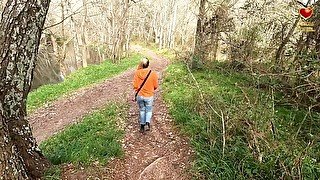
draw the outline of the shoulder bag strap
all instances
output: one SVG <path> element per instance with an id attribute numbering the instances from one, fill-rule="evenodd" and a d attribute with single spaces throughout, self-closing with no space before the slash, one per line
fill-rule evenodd
<path id="1" fill-rule="evenodd" d="M 151 70 L 150 70 L 143 82 L 138 90 L 135 95 L 135 100 L 137 96 L 140 91 L 148 78 L 151 73 Z"/>

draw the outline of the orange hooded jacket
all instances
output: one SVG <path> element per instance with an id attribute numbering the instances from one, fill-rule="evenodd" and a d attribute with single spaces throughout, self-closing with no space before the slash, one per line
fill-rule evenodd
<path id="1" fill-rule="evenodd" d="M 146 81 L 144 85 L 138 94 L 139 95 L 145 97 L 150 97 L 154 95 L 154 89 L 155 91 L 158 87 L 158 76 L 156 72 L 152 71 L 151 72 L 151 73 Z M 150 68 L 148 68 L 142 69 L 138 68 L 135 73 L 133 82 L 133 86 L 135 91 L 139 91 L 138 90 L 146 77 L 150 70 Z"/>

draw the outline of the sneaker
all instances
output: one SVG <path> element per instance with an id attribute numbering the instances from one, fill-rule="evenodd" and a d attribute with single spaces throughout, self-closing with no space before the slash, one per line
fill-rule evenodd
<path id="1" fill-rule="evenodd" d="M 144 133 L 145 129 L 144 127 L 146 126 L 141 124 L 140 129 L 140 133 Z"/>
<path id="2" fill-rule="evenodd" d="M 146 124 L 148 127 L 149 128 L 145 131 L 150 131 L 150 123 L 148 122 L 146 122 Z"/>

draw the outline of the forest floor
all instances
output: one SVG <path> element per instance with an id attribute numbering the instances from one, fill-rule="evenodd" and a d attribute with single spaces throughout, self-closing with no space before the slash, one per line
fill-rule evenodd
<path id="1" fill-rule="evenodd" d="M 44 107 L 39 109 L 30 115 L 29 120 L 33 128 L 33 133 L 39 143 L 62 130 L 67 126 L 76 123 L 86 115 L 97 109 L 101 108 L 105 105 L 111 102 L 126 102 L 129 106 L 126 122 L 122 125 L 125 131 L 125 135 L 122 144 L 124 152 L 124 157 L 111 160 L 105 167 L 95 163 L 91 167 L 79 168 L 71 164 L 64 164 L 61 179 L 124 179 L 129 180 L 150 179 L 190 179 L 189 171 L 191 164 L 191 158 L 193 153 L 187 140 L 174 126 L 162 97 L 160 88 L 156 93 L 154 104 L 153 118 L 151 124 L 151 131 L 147 131 L 145 135 L 139 132 L 138 113 L 138 108 L 136 103 L 131 101 L 133 96 L 132 81 L 135 69 L 131 69 L 115 77 L 106 80 L 102 83 L 78 90 L 70 96 L 62 98 Z M 169 63 L 166 59 L 159 56 L 155 53 L 139 46 L 133 46 L 134 49 L 144 55 L 152 58 L 151 65 L 151 69 L 159 73 L 161 83 L 163 73 Z"/>

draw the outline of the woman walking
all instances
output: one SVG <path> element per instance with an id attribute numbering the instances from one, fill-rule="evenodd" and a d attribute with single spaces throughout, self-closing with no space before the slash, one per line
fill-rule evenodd
<path id="1" fill-rule="evenodd" d="M 140 121 L 140 132 L 143 133 L 145 132 L 145 126 L 148 126 L 147 127 L 146 131 L 150 130 L 150 126 L 152 114 L 154 96 L 154 92 L 158 87 L 158 76 L 156 72 L 151 70 L 149 67 L 149 60 L 146 58 L 142 58 L 137 70 L 136 71 L 134 76 L 133 85 L 134 89 L 136 93 L 136 99 L 139 107 Z"/>

